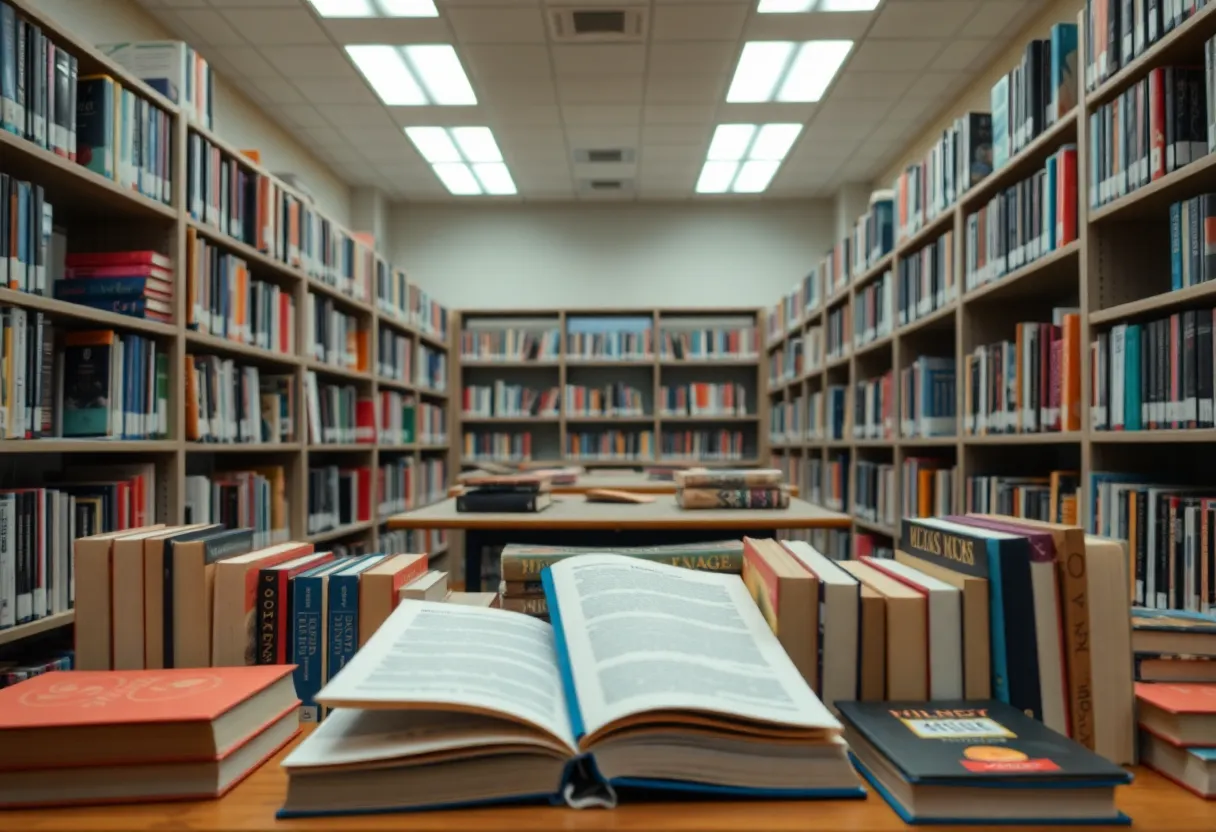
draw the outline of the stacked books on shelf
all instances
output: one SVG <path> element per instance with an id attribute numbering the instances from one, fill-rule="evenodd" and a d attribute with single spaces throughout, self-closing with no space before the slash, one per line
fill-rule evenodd
<path id="1" fill-rule="evenodd" d="M 598 431 L 568 431 L 566 438 L 566 455 L 570 460 L 613 461 L 651 460 L 655 459 L 654 434 L 651 430 L 630 431 L 620 430 L 602 430 Z"/>
<path id="2" fill-rule="evenodd" d="M 898 517 L 895 496 L 896 479 L 894 466 L 889 463 L 879 463 L 862 460 L 856 462 L 854 486 L 855 492 L 853 510 L 854 516 L 891 528 L 896 526 Z"/>
<path id="3" fill-rule="evenodd" d="M 921 355 L 900 372 L 900 415 L 901 435 L 906 438 L 951 437 L 957 435 L 955 362 L 953 358 L 926 356 Z"/>
<path id="4" fill-rule="evenodd" d="M 537 416 L 551 418 L 557 416 L 560 400 L 560 389 L 556 387 L 543 389 L 497 380 L 491 385 L 465 385 L 462 395 L 462 414 L 467 417 L 481 418 Z"/>
<path id="5" fill-rule="evenodd" d="M 663 459 L 697 461 L 740 461 L 746 458 L 744 432 L 737 430 L 688 430 L 674 431 L 667 429 L 662 432 L 660 452 Z"/>
<path id="6" fill-rule="evenodd" d="M 930 517 L 951 514 L 955 505 L 956 467 L 948 460 L 932 457 L 905 456 L 902 464 L 900 488 L 901 502 L 899 515 L 907 517 Z M 1033 519 L 1060 521 L 1058 517 L 1033 513 L 1022 514 L 1018 511 L 1006 510 L 1004 505 L 988 505 L 985 500 L 977 504 L 968 501 L 967 511 L 984 511 Z"/>
<path id="7" fill-rule="evenodd" d="M 725 328 L 708 326 L 691 330 L 663 331 L 660 347 L 662 359 L 666 361 L 682 361 L 743 360 L 757 357 L 759 347 L 756 327 Z"/>
<path id="8" fill-rule="evenodd" d="M 373 522 L 373 496 L 370 467 L 366 465 L 351 466 L 331 464 L 310 467 L 308 473 L 308 512 L 307 531 L 311 535 Z"/>
<path id="9" fill-rule="evenodd" d="M 1178 609 L 1154 609 L 1135 605 L 1131 612 L 1135 675 L 1137 683 L 1156 682 L 1179 684 L 1207 684 L 1216 682 L 1216 618 L 1210 614 Z"/>
<path id="10" fill-rule="evenodd" d="M 903 326 L 925 317 L 942 308 L 957 298 L 958 290 L 954 259 L 954 230 L 948 230 L 935 240 L 930 242 L 913 255 L 899 258 L 897 271 L 898 289 L 898 325 Z"/>
<path id="11" fill-rule="evenodd" d="M 910 165 L 898 175 L 893 186 L 895 236 L 898 242 L 903 242 L 950 210 L 963 193 L 978 183 L 992 171 L 993 120 L 989 113 L 969 112 L 959 117 L 949 126 L 921 160 Z"/>
<path id="12" fill-rule="evenodd" d="M 18 18 L 16 28 L 25 30 L 24 50 L 27 64 L 24 70 L 26 102 L 6 101 L 16 119 L 6 117 L 4 126 L 12 133 L 22 134 L 15 124 L 24 116 L 26 122 L 25 137 L 63 157 L 70 159 L 126 189 L 165 204 L 172 204 L 174 162 L 172 120 L 163 109 L 108 75 L 78 76 L 77 59 L 44 35 L 36 25 Z M 15 31 L 14 40 L 20 44 L 21 31 Z M 9 14 L 12 10 L 5 4 L 0 13 Z M 12 91 L 19 97 L 21 86 Z"/>
<path id="13" fill-rule="evenodd" d="M 1216 762 L 1216 685 L 1201 682 L 1185 684 L 1153 683 L 1137 682 L 1136 692 L 1139 708 L 1140 748 L 1140 762 L 1201 797 L 1209 799 L 1216 796 L 1216 782 L 1212 779 Z M 1209 620 L 1209 625 L 1216 625 L 1216 621 Z"/>
<path id="14" fill-rule="evenodd" d="M 1062 120 L 1075 108 L 1078 98 L 1078 81 L 1076 74 L 1078 43 L 1078 28 L 1075 23 L 1061 22 L 1053 25 L 1048 38 L 1028 40 L 1020 63 L 995 83 L 990 92 L 992 145 L 991 152 L 993 169 L 1001 169 L 1013 157 L 1054 124 Z M 1116 29 L 1119 15 L 1117 11 L 1111 22 Z"/>
<path id="15" fill-rule="evenodd" d="M 382 327 L 377 336 L 377 354 L 376 371 L 379 378 L 407 384 L 411 382 L 410 373 L 413 367 L 412 352 L 412 339 L 406 334 Z"/>
<path id="16" fill-rule="evenodd" d="M 853 347 L 861 347 L 889 336 L 893 332 L 894 282 L 891 271 L 885 271 L 874 280 L 859 288 L 853 302 Z"/>
<path id="17" fill-rule="evenodd" d="M 852 265 L 852 278 L 859 278 L 878 265 L 894 248 L 894 192 L 889 190 L 876 190 L 870 196 L 868 210 L 854 222 L 851 239 L 851 249 L 854 253 Z"/>
<path id="18" fill-rule="evenodd" d="M 434 393 L 441 393 L 447 389 L 447 357 L 445 352 L 424 343 L 419 343 L 416 352 L 416 363 L 414 377 L 414 383 L 422 390 Z"/>
<path id="19" fill-rule="evenodd" d="M 1004 515 L 1061 523 L 1075 523 L 1077 519 L 1077 506 L 1079 499 L 1079 473 L 1074 470 L 1055 470 L 1044 476 L 973 475 L 967 479 L 964 503 L 967 511 L 996 513 Z"/>
<path id="20" fill-rule="evenodd" d="M 894 415 L 894 373 L 890 370 L 880 377 L 860 380 L 856 383 L 853 393 L 853 435 L 854 439 L 889 440 L 895 436 Z"/>
<path id="21" fill-rule="evenodd" d="M 441 446 L 447 444 L 446 410 L 441 406 L 423 402 L 418 405 L 417 413 L 418 429 L 418 440 L 422 445 Z"/>
<path id="22" fill-rule="evenodd" d="M 62 277 L 54 281 L 53 294 L 55 298 L 100 310 L 167 324 L 173 321 L 174 273 L 172 263 L 168 257 L 152 251 L 128 251 L 123 252 L 74 253 L 66 255 Z M 23 280 L 28 286 L 30 275 L 15 274 L 10 264 L 10 288 L 21 289 Z M 40 284 L 45 282 L 44 266 L 36 265 L 36 279 Z M 40 248 L 36 263 L 42 264 L 47 252 Z M 0 191 L 4 188 L 3 178 L 0 174 Z M 42 295 L 46 292 L 28 289 Z M 49 239 L 49 225 L 46 229 Z"/>
<path id="23" fill-rule="evenodd" d="M 448 310 L 429 293 L 416 284 L 409 284 L 409 323 L 424 335 L 441 342 L 447 343 L 449 329 Z"/>
<path id="24" fill-rule="evenodd" d="M 56 343 L 55 337 L 45 325 L 42 329 L 42 363 L 30 365 L 40 370 L 34 391 L 39 406 L 34 412 L 34 420 L 22 419 L 28 438 L 31 426 L 39 421 L 46 428 L 46 414 L 57 411 L 60 422 L 58 435 L 67 438 L 94 438 L 140 440 L 163 438 L 169 435 L 168 412 L 168 351 L 152 338 L 109 330 L 75 330 L 64 333 L 59 342 L 56 365 L 63 382 L 58 408 L 48 401 L 47 345 Z M 1 310 L 8 321 L 15 321 L 28 314 L 16 308 Z M 26 392 L 27 402 L 31 392 L 27 377 Z M 42 316 L 35 314 L 35 331 Z M 22 396 L 15 396 L 9 401 L 20 402 Z"/>
<path id="25" fill-rule="evenodd" d="M 390 447 L 411 445 L 417 440 L 416 425 L 418 417 L 418 407 L 413 396 L 395 391 L 379 391 L 379 407 L 377 415 L 377 440 L 380 445 Z"/>
<path id="26" fill-rule="evenodd" d="M 253 531 L 253 545 L 260 548 L 287 541 L 289 537 L 290 508 L 285 470 L 280 464 L 249 470 L 237 470 L 220 472 L 210 475 L 190 475 L 185 479 L 185 518 L 188 524 L 216 523 L 228 528 L 247 528 Z"/>
<path id="27" fill-rule="evenodd" d="M 51 651 L 34 649 L 26 652 L 26 655 L 0 663 L 0 689 L 10 687 L 31 678 L 55 671 L 68 671 L 74 668 L 74 655 L 72 650 L 55 650 Z"/>
<path id="28" fill-rule="evenodd" d="M 332 298 L 309 292 L 306 297 L 303 321 L 304 327 L 303 338 L 309 357 L 318 362 L 341 369 L 364 373 L 368 371 L 368 332 L 358 316 L 346 313 Z"/>
<path id="29" fill-rule="evenodd" d="M 1015 339 L 977 347 L 972 354 L 965 357 L 964 430 L 973 435 L 1074 431 L 1081 430 L 1081 375 L 1080 314 L 1076 309 L 1058 308 L 1053 310 L 1051 323 L 1019 323 L 1015 325 Z"/>
<path id="30" fill-rule="evenodd" d="M 724 417 L 748 415 L 747 392 L 744 385 L 736 383 L 695 382 L 685 385 L 661 385 L 660 390 L 660 415 L 665 416 Z"/>
<path id="31" fill-rule="evenodd" d="M 187 230 L 186 288 L 188 298 L 186 323 L 190 329 L 282 354 L 293 354 L 295 350 L 296 318 L 295 300 L 290 290 L 268 282 L 254 279 L 246 261 L 205 242 L 192 228 Z M 317 313 L 309 303 L 307 320 L 315 322 Z"/>
<path id="32" fill-rule="evenodd" d="M 475 804 L 527 795 L 551 795 L 562 804 L 573 794 L 600 795 L 604 786 L 658 788 L 666 791 L 798 798 L 859 797 L 864 794 L 848 764 L 839 724 L 802 680 L 736 576 L 708 574 L 611 554 L 572 557 L 546 568 L 541 577 L 553 614 L 553 625 L 501 610 L 417 602 L 401 605 L 373 639 L 319 695 L 319 702 L 336 710 L 283 761 L 289 780 L 282 816 L 414 809 L 436 804 Z M 603 699 L 609 682 L 610 664 L 589 675 L 592 647 L 589 634 L 597 615 L 616 614 L 623 625 L 677 614 L 678 605 L 692 603 L 713 606 L 713 625 L 684 617 L 694 643 L 706 645 L 730 637 L 737 651 L 737 684 L 760 685 L 770 693 L 737 700 L 708 695 L 688 670 L 697 662 L 693 652 L 676 649 L 655 662 L 649 627 L 622 627 L 616 666 L 636 682 L 640 661 L 665 680 L 661 712 L 650 688 L 636 686 L 615 711 L 590 704 Z M 470 707 L 470 696 L 489 721 L 473 758 L 433 730 L 425 748 L 441 747 L 442 766 L 419 745 L 369 744 L 361 739 L 422 718 L 430 724 Z M 498 692 L 452 680 L 468 677 L 469 662 L 517 665 L 516 655 L 524 655 L 552 701 L 567 700 L 569 708 L 547 715 L 521 700 L 507 703 Z M 491 737 L 502 726 L 527 726 L 539 749 L 495 764 Z M 746 733 L 753 753 L 724 765 L 706 767 L 707 751 Z M 625 717 L 635 728 L 634 748 L 616 749 L 608 738 Z M 427 664 L 407 668 L 395 657 L 402 646 L 434 652 Z M 487 787 L 468 775 L 468 765 L 495 769 Z M 644 762 L 643 751 L 662 754 L 668 762 L 661 774 Z M 335 777 L 367 781 L 356 793 L 332 786 Z M 579 754 L 594 754 L 594 766 L 571 766 Z M 389 687 L 368 683 L 387 674 L 401 679 Z M 394 770 L 383 787 L 374 787 L 388 765 Z M 608 601 L 614 597 L 629 603 L 627 612 Z M 662 584 L 664 593 L 636 591 Z M 591 799 L 608 807 L 614 801 Z M 749 726 L 768 725 L 763 733 Z"/>
<path id="33" fill-rule="evenodd" d="M 462 479 L 463 491 L 456 498 L 456 511 L 461 512 L 538 512 L 552 504 L 551 482 L 547 476 L 522 475 L 486 475 L 470 477 Z"/>
<path id="34" fill-rule="evenodd" d="M 212 127 L 213 107 L 213 75 L 207 60 L 184 41 L 145 41 L 98 45 L 98 49 L 129 73 L 146 83 L 181 109 L 192 122 L 208 129 Z M 78 113 L 84 109 L 77 104 Z"/>
<path id="35" fill-rule="evenodd" d="M 0 692 L 0 743 L 8 769 L 0 793 L 0 804 L 10 808 L 217 798 L 223 795 L 287 744 L 299 731 L 298 702 L 289 667 L 232 667 L 221 670 L 165 669 L 50 672 Z M 49 702 L 63 703 L 66 687 L 76 691 L 80 707 L 45 707 Z M 67 748 L 53 740 L 68 730 L 82 741 Z M 128 774 L 116 778 L 116 768 Z"/>
<path id="36" fill-rule="evenodd" d="M 466 461 L 475 462 L 481 461 L 488 462 L 526 461 L 532 459 L 532 443 L 533 437 L 531 432 L 479 432 L 465 431 L 463 438 L 463 457 Z"/>
<path id="37" fill-rule="evenodd" d="M 304 384 L 306 435 L 309 443 L 315 445 L 329 444 L 374 443 L 377 431 L 374 403 L 368 395 L 360 393 L 354 385 L 329 384 L 319 381 L 316 372 L 306 371 Z"/>
<path id="38" fill-rule="evenodd" d="M 709 470 L 701 468 L 695 468 L 675 473 L 676 504 L 683 509 L 784 509 L 789 507 L 790 489 L 785 483 L 782 471 L 774 469 L 729 469 Z"/>

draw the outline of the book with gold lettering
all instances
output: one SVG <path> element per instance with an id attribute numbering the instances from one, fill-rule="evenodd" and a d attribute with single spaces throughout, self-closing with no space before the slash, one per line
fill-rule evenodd
<path id="1" fill-rule="evenodd" d="M 997 701 L 937 700 L 875 703 L 841 702 L 839 710 L 857 769 L 905 822 L 931 824 L 1019 824 L 1029 826 L 1065 824 L 1128 824 L 1132 821 L 1116 809 L 1115 789 L 1133 779 L 1128 772 L 1008 705 Z"/>
<path id="2" fill-rule="evenodd" d="M 907 518 L 903 523 L 899 549 L 954 571 L 988 580 L 993 693 L 997 699 L 1010 704 L 1037 719 L 1042 719 L 1042 702 L 1029 542 L 1026 537 L 957 523 L 937 518 Z"/>
<path id="3" fill-rule="evenodd" d="M 615 554 L 702 571 L 741 574 L 743 559 L 743 543 L 737 539 L 713 542 L 613 548 Z M 576 555 L 603 551 L 603 547 L 582 547 L 509 544 L 502 549 L 500 579 L 509 582 L 538 580 L 543 569 L 562 560 Z"/>
<path id="4" fill-rule="evenodd" d="M 317 698 L 334 712 L 282 761 L 289 779 L 282 816 L 398 811 L 525 801 L 609 808 L 633 795 L 661 790 L 688 794 L 783 799 L 863 797 L 864 793 L 848 762 L 841 726 L 802 678 L 737 576 L 699 572 L 612 554 L 590 554 L 562 560 L 541 573 L 553 624 L 502 609 L 405 600 Z"/>

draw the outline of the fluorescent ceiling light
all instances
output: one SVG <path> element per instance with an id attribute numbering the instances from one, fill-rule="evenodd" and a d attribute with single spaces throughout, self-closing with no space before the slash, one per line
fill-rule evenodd
<path id="1" fill-rule="evenodd" d="M 741 167 L 732 185 L 732 191 L 736 193 L 760 193 L 766 189 L 780 166 L 780 161 L 758 160 L 746 161 Z"/>
<path id="2" fill-rule="evenodd" d="M 770 101 L 789 63 L 795 45 L 791 42 L 771 41 L 753 41 L 745 44 L 727 95 L 727 101 L 734 103 L 754 103 Z"/>
<path id="3" fill-rule="evenodd" d="M 739 167 L 738 162 L 728 161 L 706 161 L 696 185 L 696 193 L 715 194 L 724 193 L 728 191 Z"/>
<path id="4" fill-rule="evenodd" d="M 432 104 L 451 106 L 458 105 L 477 105 L 477 99 L 461 63 L 453 47 L 448 44 L 429 44 L 404 47 L 405 54 L 416 75 L 428 93 Z"/>
<path id="5" fill-rule="evenodd" d="M 482 191 L 480 184 L 468 166 L 462 163 L 444 163 L 433 165 L 434 172 L 453 195 L 480 195 Z"/>
<path id="6" fill-rule="evenodd" d="M 405 128 L 405 132 L 425 160 L 431 164 L 436 174 L 453 195 L 515 195 L 517 189 L 509 170 L 503 162 L 501 152 L 490 128 L 481 126 L 453 127 L 418 126 Z"/>
<path id="7" fill-rule="evenodd" d="M 320 16 L 327 18 L 410 17 L 438 17 L 438 12 L 433 0 L 309 0 Z"/>
<path id="8" fill-rule="evenodd" d="M 513 195 L 518 192 L 506 165 L 500 162 L 496 163 L 478 163 L 473 165 L 474 173 L 487 193 L 493 195 Z"/>
<path id="9" fill-rule="evenodd" d="M 427 104 L 428 100 L 407 66 L 401 53 L 396 47 L 383 45 L 352 45 L 346 47 L 347 53 L 381 100 L 388 106 L 415 106 Z"/>
<path id="10" fill-rule="evenodd" d="M 803 125 L 794 123 L 773 123 L 756 126 L 752 124 L 725 124 L 717 126 L 707 154 L 707 159 L 696 186 L 696 192 L 705 194 L 738 193 L 760 193 L 766 189 L 801 132 Z"/>
<path id="11" fill-rule="evenodd" d="M 351 45 L 345 47 L 348 54 L 384 104 L 392 106 L 452 105 L 476 105 L 477 99 L 454 48 L 449 44 L 403 45 Z"/>
<path id="12" fill-rule="evenodd" d="M 738 161 L 743 159 L 752 143 L 756 130 L 755 124 L 723 124 L 716 128 L 707 156 L 710 161 Z"/>
<path id="13" fill-rule="evenodd" d="M 464 161 L 447 130 L 441 127 L 407 127 L 405 132 L 419 152 L 428 163 L 434 164 Z"/>
<path id="14" fill-rule="evenodd" d="M 881 0 L 759 0 L 758 13 L 784 13 L 831 12 L 869 11 L 876 8 Z"/>
<path id="15" fill-rule="evenodd" d="M 731 103 L 794 102 L 815 102 L 820 100 L 853 46 L 852 40 L 825 40 L 798 43 L 782 41 L 750 41 L 745 44 L 727 94 L 727 101 Z"/>
<path id="16" fill-rule="evenodd" d="M 802 124 L 766 124 L 761 127 L 753 142 L 747 155 L 752 160 L 774 161 L 779 162 L 783 160 L 801 132 Z"/>
<path id="17" fill-rule="evenodd" d="M 458 145 L 462 154 L 467 161 L 477 163 L 501 163 L 503 158 L 489 127 L 458 127 L 451 130 L 452 136 Z"/>

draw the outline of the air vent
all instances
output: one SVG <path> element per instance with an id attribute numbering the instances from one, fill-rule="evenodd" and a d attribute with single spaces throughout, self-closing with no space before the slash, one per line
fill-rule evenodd
<path id="1" fill-rule="evenodd" d="M 627 194 L 632 194 L 635 187 L 634 180 L 630 178 L 617 179 L 607 178 L 590 178 L 579 180 L 579 191 L 583 194 L 609 196 Z"/>
<path id="2" fill-rule="evenodd" d="M 573 153 L 574 162 L 578 164 L 608 164 L 633 163 L 635 159 L 635 150 L 630 148 L 592 148 L 588 149 L 576 149 Z"/>
<path id="3" fill-rule="evenodd" d="M 618 191 L 623 189 L 625 183 L 621 180 L 590 180 L 588 184 L 591 190 L 600 191 Z"/>
<path id="4" fill-rule="evenodd" d="M 595 7 L 576 9 L 549 9 L 548 15 L 553 40 L 566 43 L 583 42 L 591 43 L 644 41 L 646 35 L 647 7 L 619 9 Z"/>

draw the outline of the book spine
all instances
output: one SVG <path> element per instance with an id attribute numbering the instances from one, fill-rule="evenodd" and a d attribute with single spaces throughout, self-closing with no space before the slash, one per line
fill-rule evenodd
<path id="1" fill-rule="evenodd" d="M 340 671 L 357 651 L 359 642 L 359 574 L 349 575 L 335 575 L 330 578 L 328 599 L 327 662 L 327 681 Z"/>
<path id="2" fill-rule="evenodd" d="M 700 571 L 741 574 L 743 566 L 743 556 L 741 552 L 700 554 L 690 553 L 673 554 L 651 553 L 623 553 L 652 563 L 662 563 Z M 545 568 L 580 553 L 572 552 L 563 554 L 523 555 L 504 554 L 501 561 L 501 579 L 508 581 L 533 581 L 538 580 Z"/>
<path id="3" fill-rule="evenodd" d="M 297 697 L 301 700 L 300 715 L 301 722 L 319 722 L 320 710 L 314 699 L 324 683 L 323 674 L 325 641 L 324 636 L 324 612 L 323 607 L 325 576 L 300 576 L 292 580 L 292 651 L 291 660 L 296 666 L 293 673 Z"/>
<path id="4" fill-rule="evenodd" d="M 259 571 L 256 614 L 257 620 L 256 665 L 270 665 L 277 664 L 277 651 L 276 646 L 279 640 L 279 609 L 281 601 L 278 578 L 279 570 L 271 569 L 264 569 Z"/>

